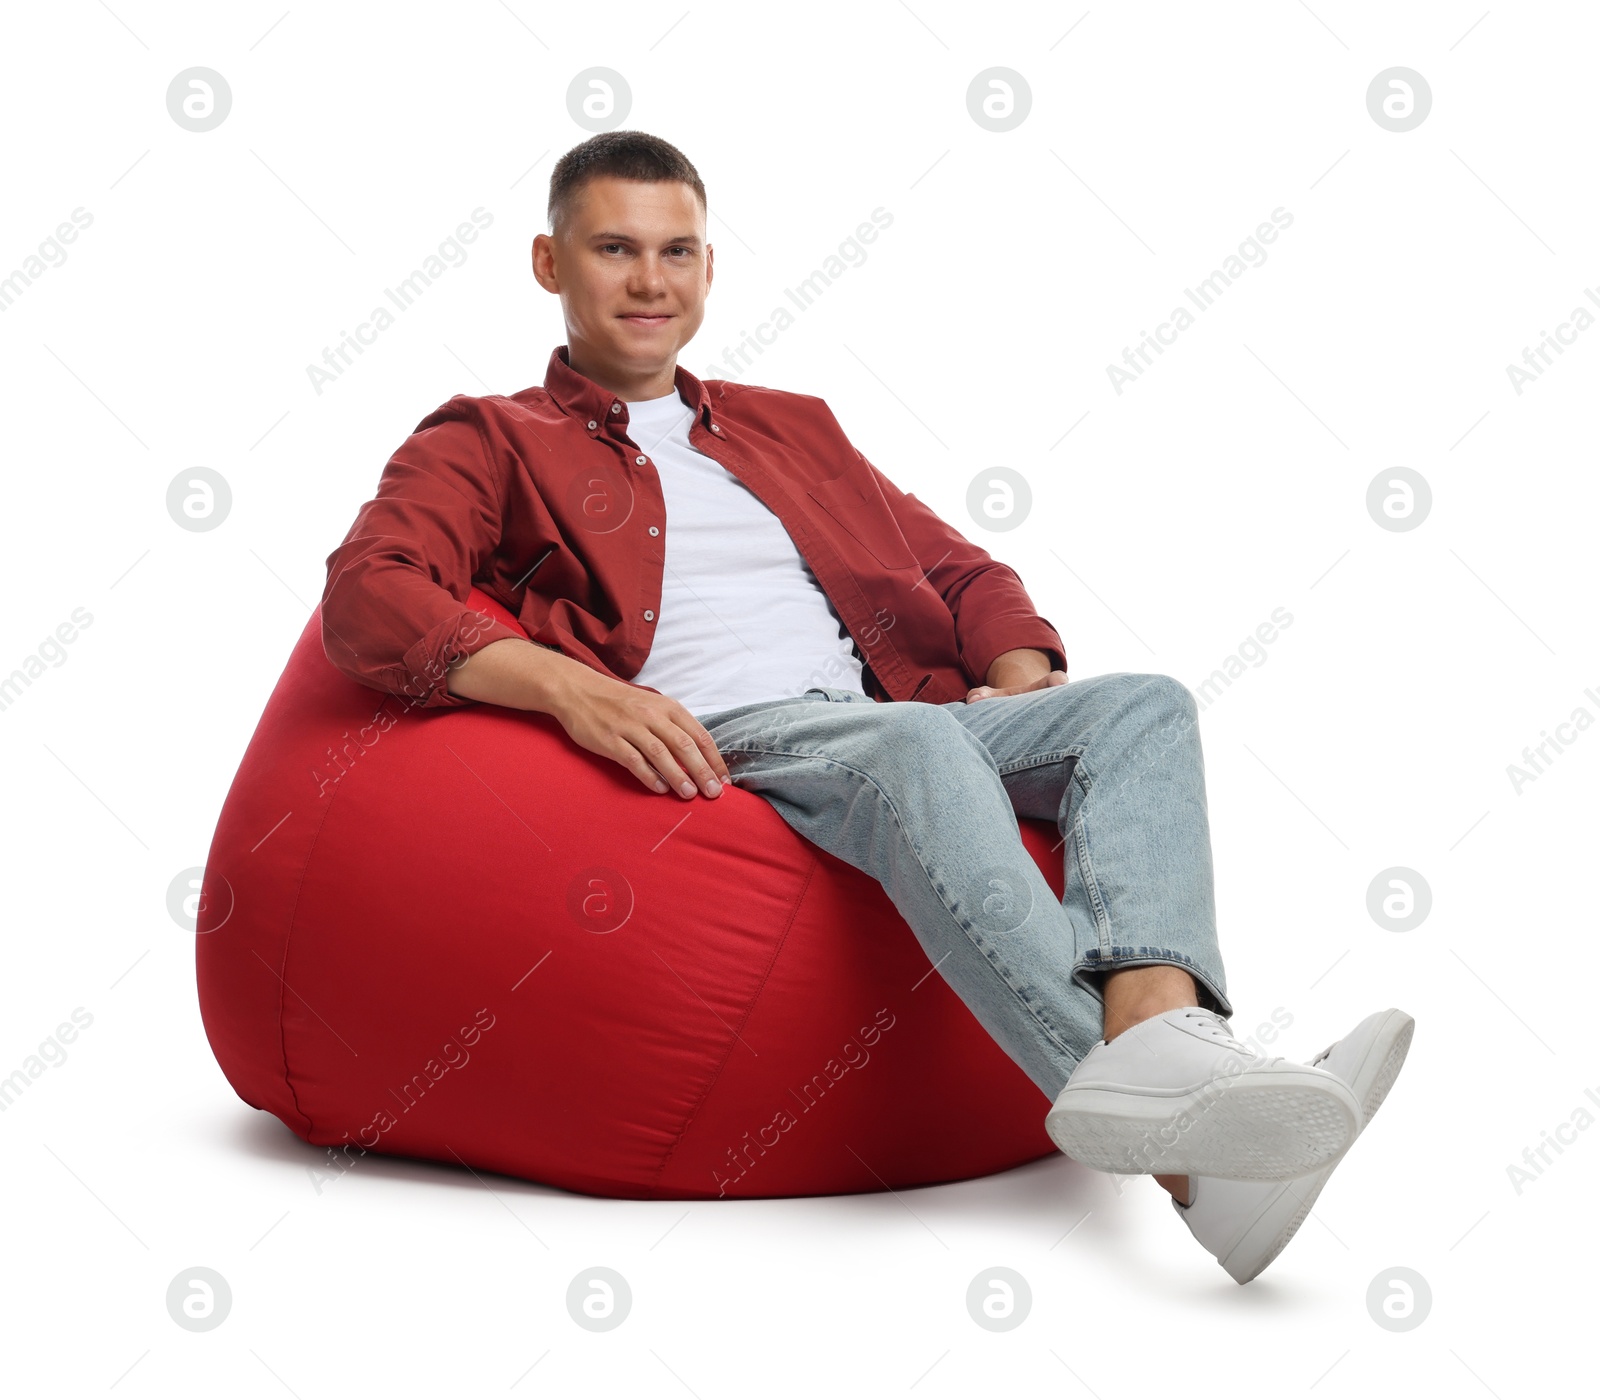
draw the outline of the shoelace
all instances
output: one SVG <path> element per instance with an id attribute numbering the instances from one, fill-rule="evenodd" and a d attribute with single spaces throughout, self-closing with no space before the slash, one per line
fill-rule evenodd
<path id="1" fill-rule="evenodd" d="M 1214 1039 L 1252 1058 L 1252 1068 L 1266 1068 L 1283 1060 L 1281 1055 L 1267 1056 L 1240 1041 L 1233 1033 L 1227 1019 L 1217 1013 L 1198 1007 L 1184 1008 L 1184 1017 L 1209 1034 Z"/>

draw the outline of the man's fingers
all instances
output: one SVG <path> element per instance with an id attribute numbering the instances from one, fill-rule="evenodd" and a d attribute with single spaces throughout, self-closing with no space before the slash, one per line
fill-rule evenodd
<path id="1" fill-rule="evenodd" d="M 643 755 L 648 764 L 666 781 L 670 789 L 684 796 L 693 796 L 697 785 L 677 762 L 671 746 L 656 733 L 647 730 L 632 739 L 633 744 Z"/>
<path id="2" fill-rule="evenodd" d="M 694 716 L 680 705 L 676 713 L 670 716 L 668 722 L 675 725 L 678 733 L 672 740 L 677 747 L 680 759 L 702 788 L 711 777 L 724 784 L 731 782 L 726 765 L 712 737 Z M 686 738 L 688 745 L 682 743 Z"/>
<path id="3" fill-rule="evenodd" d="M 723 784 L 731 781 L 726 764 L 713 738 L 697 720 L 690 716 L 689 721 L 690 725 L 689 732 L 712 771 Z"/>
<path id="4" fill-rule="evenodd" d="M 1004 687 L 980 686 L 969 689 L 966 698 L 969 703 L 982 699 L 1028 693 L 1034 690 L 1070 683 L 1067 673 L 1061 670 L 1053 670 L 1046 675 L 1024 685 Z"/>
<path id="5" fill-rule="evenodd" d="M 624 752 L 611 755 L 615 761 L 630 772 L 647 788 L 658 793 L 668 792 L 670 788 L 639 750 L 631 743 L 624 743 Z"/>
<path id="6" fill-rule="evenodd" d="M 654 734 L 658 741 L 670 752 L 672 759 L 676 760 L 675 773 L 669 780 L 685 797 L 692 797 L 698 790 L 708 797 L 715 795 L 710 786 L 723 780 L 707 760 L 695 735 L 684 728 L 669 715 L 663 715 Z M 685 712 L 685 717 L 691 725 L 695 723 Z"/>

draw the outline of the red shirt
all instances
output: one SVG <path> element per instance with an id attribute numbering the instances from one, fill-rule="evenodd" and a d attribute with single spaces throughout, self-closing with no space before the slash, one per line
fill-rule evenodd
<path id="1" fill-rule="evenodd" d="M 569 366 L 564 344 L 551 354 L 544 385 L 506 396 L 455 396 L 424 419 L 388 461 L 373 498 L 361 507 L 343 542 L 328 557 L 321 611 L 323 645 L 330 661 L 348 677 L 428 708 L 476 703 L 445 688 L 447 666 L 516 631 L 465 604 L 474 584 L 517 616 L 528 637 L 630 685 L 650 650 L 660 606 L 667 518 L 656 466 L 627 436 L 628 405 Z M 680 365 L 675 376 L 677 391 L 695 410 L 690 443 L 736 476 L 779 518 L 857 644 L 866 692 L 876 700 L 949 702 L 982 683 L 995 656 L 1016 648 L 1037 648 L 1066 670 L 1061 637 L 1036 611 L 1017 574 L 948 525 L 914 495 L 902 492 L 854 448 L 822 398 L 722 380 L 701 381 Z"/>

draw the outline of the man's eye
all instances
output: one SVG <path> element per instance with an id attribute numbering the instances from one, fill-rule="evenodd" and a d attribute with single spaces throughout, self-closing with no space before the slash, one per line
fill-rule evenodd
<path id="1" fill-rule="evenodd" d="M 693 257 L 693 250 L 677 244 L 666 251 L 680 253 L 688 257 Z M 609 251 L 613 249 L 623 249 L 625 246 L 618 243 L 609 243 L 601 246 L 601 251 Z"/>

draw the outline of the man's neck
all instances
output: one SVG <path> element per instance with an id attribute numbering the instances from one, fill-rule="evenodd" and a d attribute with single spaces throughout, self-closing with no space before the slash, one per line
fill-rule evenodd
<path id="1" fill-rule="evenodd" d="M 569 343 L 568 364 L 572 369 L 625 402 L 664 398 L 676 391 L 676 365 L 675 358 L 662 367 L 635 375 L 596 363 L 592 364 L 585 358 L 583 350 Z"/>

